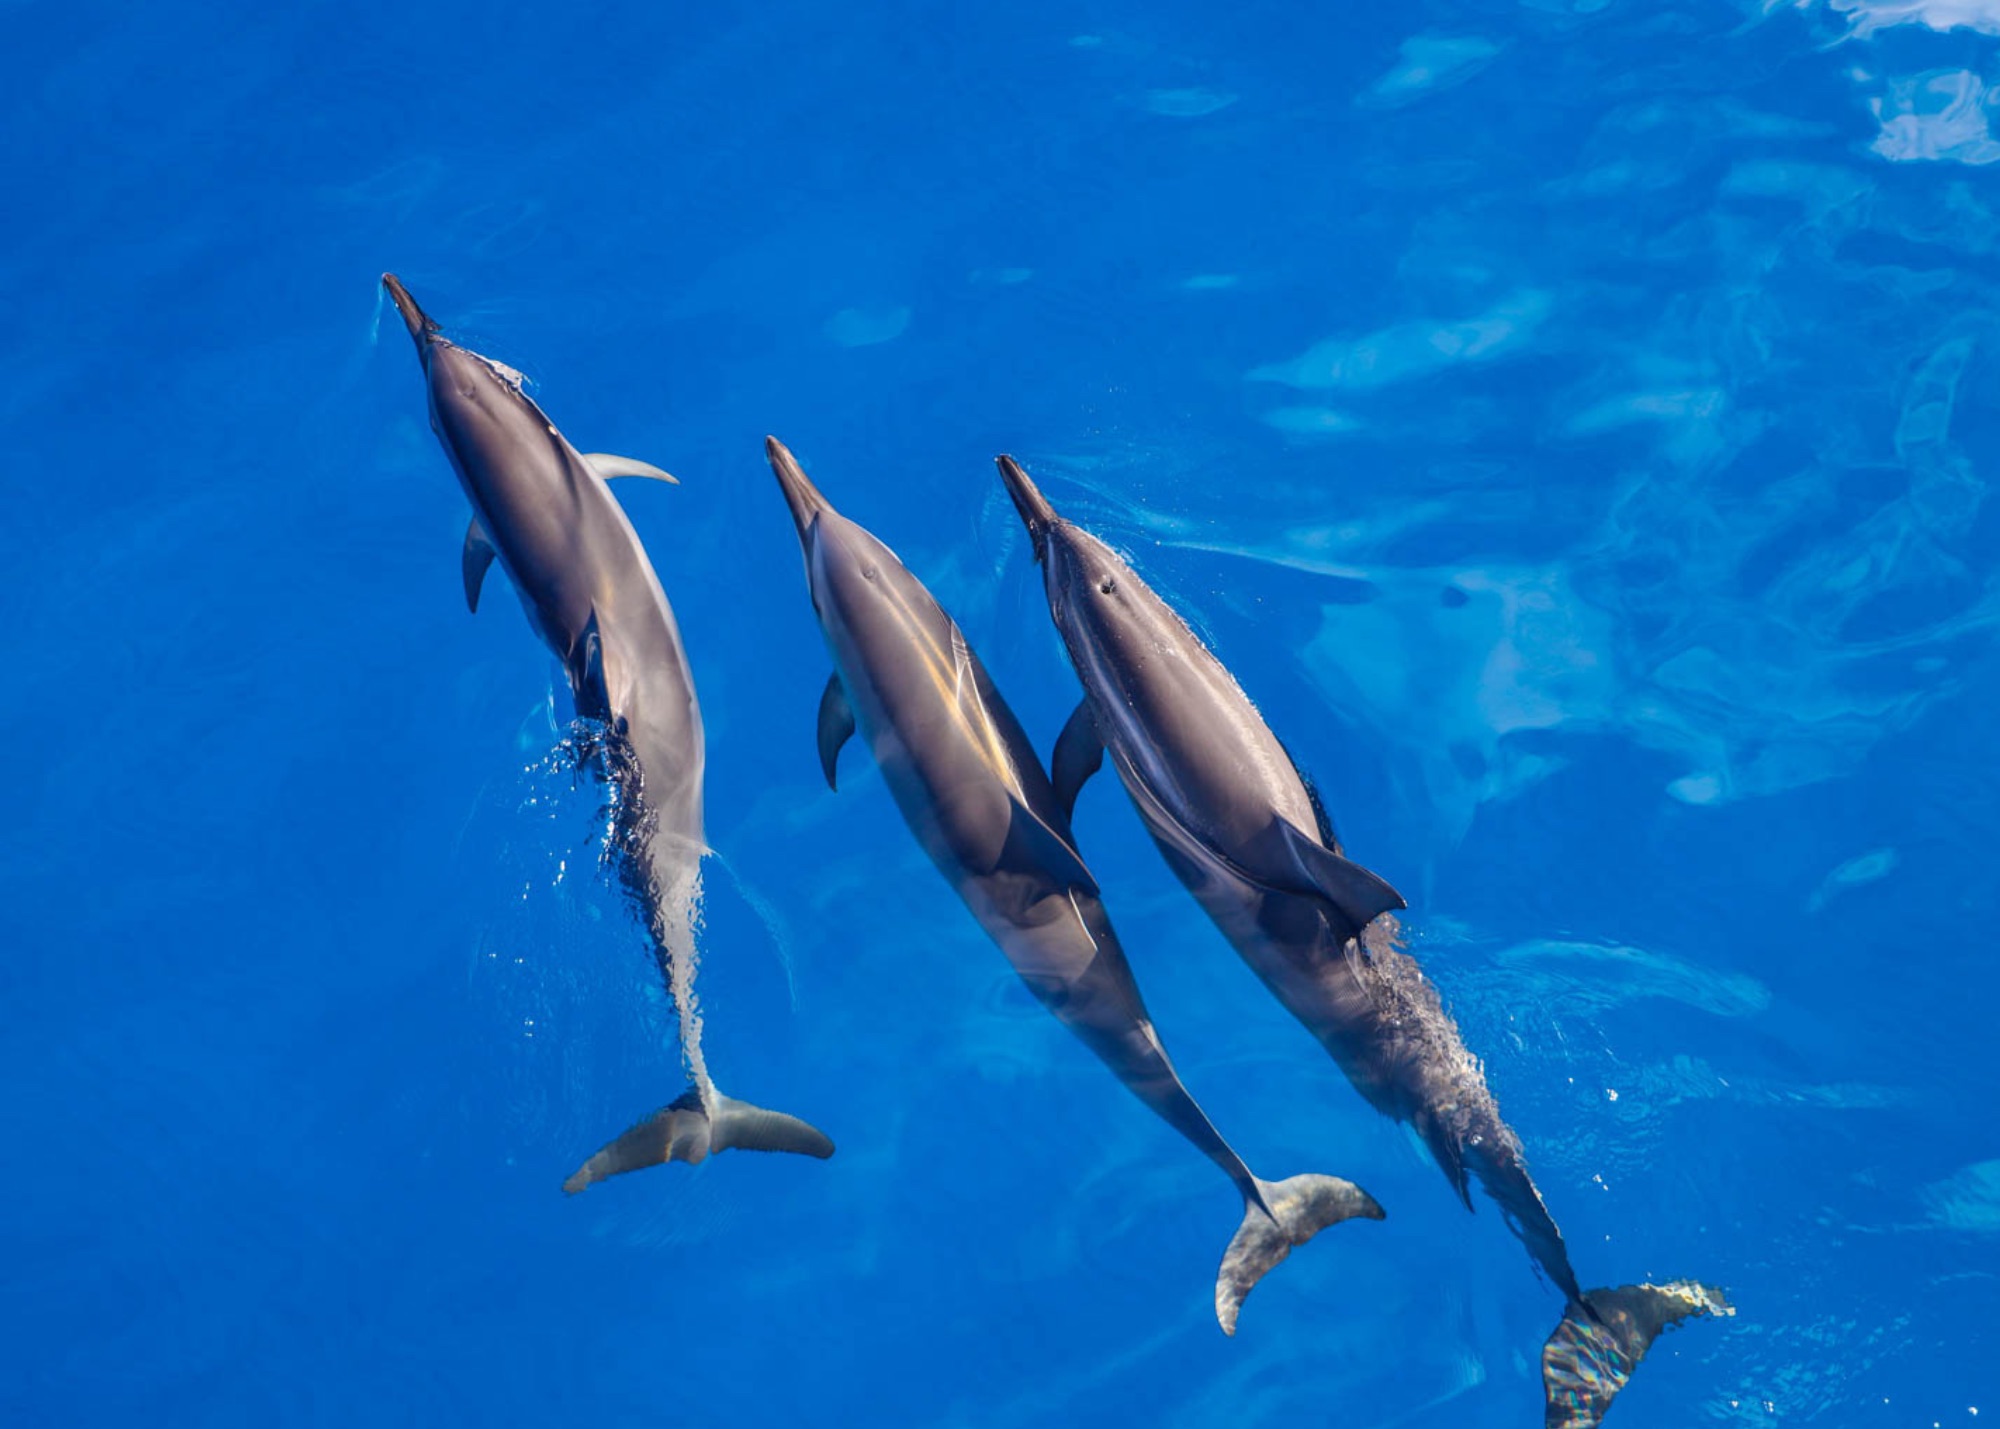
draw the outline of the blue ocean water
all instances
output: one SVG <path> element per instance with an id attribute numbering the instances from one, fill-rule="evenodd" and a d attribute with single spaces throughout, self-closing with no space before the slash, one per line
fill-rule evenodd
<path id="1" fill-rule="evenodd" d="M 1347 846 L 1410 895 L 1412 943 L 1479 1055 L 1589 1285 L 1691 1275 L 1727 1286 L 1740 1312 L 1663 1338 L 1610 1422 L 1935 1426 L 2000 1412 L 2000 1155 L 1993 1042 L 2000 512 L 1985 497 L 2000 456 L 2000 7 L 1991 0 L 1437 0 L 1405 6 L 1037 4 L 961 9 L 775 2 L 754 7 L 12 7 L 6 56 L 3 601 L 12 812 L 0 825 L 0 1054 L 11 1091 L 0 1149 L 0 1422 L 25 1425 L 778 1424 L 1531 1426 L 1539 1415 L 1538 1349 L 1562 1310 L 1487 1202 L 1470 1217 L 1413 1139 L 1367 1109 L 1177 887 L 1110 780 L 1085 790 L 1076 832 L 1188 1086 L 1265 1175 L 1328 1170 L 1367 1184 L 1390 1217 L 1330 1231 L 1271 1275 L 1225 1340 L 1208 1297 L 1238 1206 L 1219 1178 L 1036 1007 L 913 843 L 857 745 L 829 794 L 812 743 L 826 661 L 761 437 L 775 431 L 951 608 L 1044 749 L 1077 697 L 991 455 L 1006 449 L 1192 618 L 1322 787 Z M 813 1117 L 841 1146 L 832 1161 L 734 1155 L 559 1193 L 590 1149 L 681 1089 L 669 1012 L 637 928 L 601 869 L 604 793 L 559 767 L 569 696 L 510 599 L 466 615 L 456 565 L 467 509 L 426 423 L 415 357 L 376 284 L 394 268 L 456 337 L 515 366 L 577 444 L 658 461 L 683 485 L 620 490 L 687 632 L 708 729 L 709 886 L 701 978 L 710 1060 L 726 1089 Z"/>

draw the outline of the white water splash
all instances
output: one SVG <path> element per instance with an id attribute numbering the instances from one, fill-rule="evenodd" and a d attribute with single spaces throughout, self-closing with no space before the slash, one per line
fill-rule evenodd
<path id="1" fill-rule="evenodd" d="M 478 357 L 504 382 L 518 391 L 526 392 L 527 380 L 524 374 L 518 370 L 495 359 L 478 354 L 472 354 Z"/>
<path id="2" fill-rule="evenodd" d="M 618 757 L 605 751 L 602 728 L 579 718 L 548 758 L 548 768 L 568 771 L 574 781 L 596 766 L 607 796 L 599 838 L 599 867 L 608 874 L 628 862 L 625 892 L 639 904 L 677 1019 L 678 1042 L 683 1068 L 708 1114 L 714 1116 L 715 1092 L 702 1045 L 703 1021 L 695 985 L 699 966 L 703 900 L 701 862 L 707 851 L 701 843 L 652 826 L 652 818 L 642 815 L 640 828 L 629 826 L 626 799 L 633 797 L 623 781 L 601 766 Z"/>
<path id="3" fill-rule="evenodd" d="M 715 1110 L 715 1093 L 702 1046 L 703 1023 L 695 985 L 699 961 L 698 934 L 701 926 L 702 884 L 699 863 L 691 867 L 679 888 L 662 889 L 651 920 L 651 930 L 663 957 L 670 994 L 677 1014 L 681 1056 L 686 1071 L 711 1119 Z"/>

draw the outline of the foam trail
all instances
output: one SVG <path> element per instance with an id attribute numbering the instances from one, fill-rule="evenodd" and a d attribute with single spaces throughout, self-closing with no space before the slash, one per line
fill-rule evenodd
<path id="1" fill-rule="evenodd" d="M 664 970 L 678 1017 L 681 1057 L 706 1111 L 715 1114 L 715 1094 L 702 1046 L 702 1019 L 695 986 L 698 963 L 698 938 L 702 891 L 699 865 L 693 867 L 680 888 L 664 890 L 652 931 L 663 956 Z"/>
<path id="2" fill-rule="evenodd" d="M 553 757 L 558 766 L 567 762 L 575 782 L 597 758 L 610 803 L 602 847 L 605 860 L 617 867 L 625 889 L 643 915 L 654 945 L 655 957 L 676 1011 L 681 1058 L 705 1113 L 715 1110 L 715 1095 L 701 1043 L 702 1021 L 695 984 L 699 961 L 699 933 L 702 923 L 701 861 L 706 851 L 655 827 L 622 776 L 627 753 L 589 721 L 578 720 L 559 743 Z"/>
<path id="3" fill-rule="evenodd" d="M 680 1097 L 634 1124 L 587 1159 L 564 1183 L 565 1193 L 574 1194 L 605 1178 L 675 1161 L 697 1164 L 716 1152 L 733 1148 L 791 1152 L 823 1159 L 834 1154 L 833 1142 L 815 1127 L 795 1117 L 731 1098 L 714 1087 L 702 1047 L 702 1019 L 696 991 L 702 894 L 699 862 L 706 850 L 642 826 L 625 832 L 627 887 L 645 908 L 656 959 L 676 1009 L 681 1055 L 691 1086 Z"/>

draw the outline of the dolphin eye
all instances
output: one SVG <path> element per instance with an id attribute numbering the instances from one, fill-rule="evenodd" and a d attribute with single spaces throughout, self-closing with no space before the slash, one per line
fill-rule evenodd
<path id="1" fill-rule="evenodd" d="M 1100 593 L 1108 595 L 1114 593 L 1116 586 L 1114 579 L 1109 576 L 1102 578 L 1098 586 Z"/>

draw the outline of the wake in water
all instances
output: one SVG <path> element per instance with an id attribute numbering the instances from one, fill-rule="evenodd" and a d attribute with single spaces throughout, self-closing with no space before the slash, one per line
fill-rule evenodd
<path id="1" fill-rule="evenodd" d="M 702 1107 L 712 1113 L 715 1094 L 702 1046 L 702 1020 L 696 988 L 702 909 L 701 861 L 706 847 L 661 829 L 659 819 L 644 797 L 644 774 L 628 743 L 600 721 L 577 719 L 554 757 L 570 766 L 575 780 L 590 770 L 603 784 L 610 798 L 600 816 L 605 820 L 601 859 L 618 881 L 648 930 L 657 965 L 676 1012 L 681 1061 Z"/>
<path id="2" fill-rule="evenodd" d="M 602 781 L 608 793 L 600 861 L 612 872 L 647 928 L 655 959 L 676 1013 L 680 1057 L 691 1086 L 682 1096 L 632 1127 L 594 1154 L 563 1185 L 572 1194 L 610 1176 L 676 1160 L 696 1164 L 718 1151 L 735 1148 L 795 1152 L 822 1158 L 832 1154 L 832 1142 L 807 1122 L 730 1098 L 716 1089 L 702 1046 L 702 1019 L 696 987 L 702 915 L 701 843 L 666 829 L 646 797 L 644 772 L 628 739 L 598 720 L 578 719 L 551 758 L 578 781 L 587 769 Z"/>

